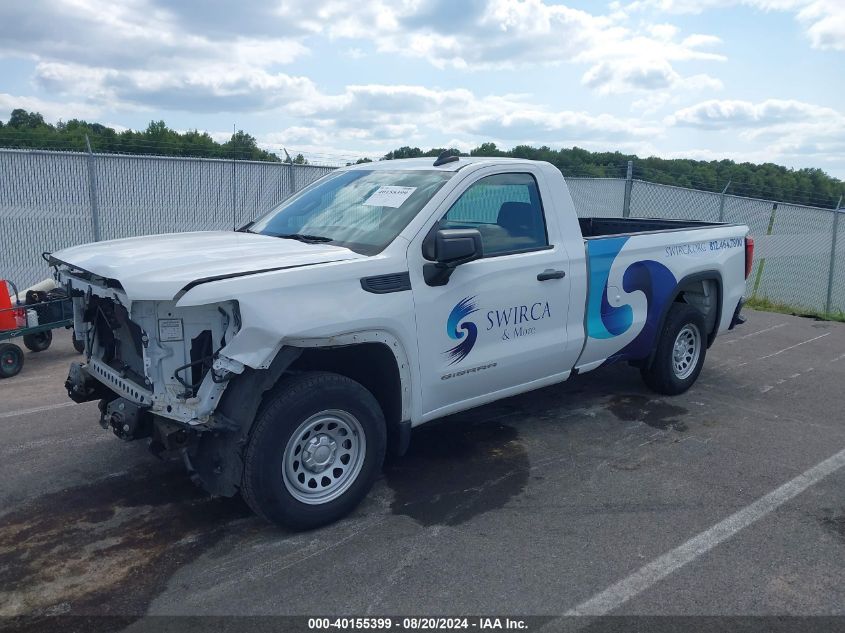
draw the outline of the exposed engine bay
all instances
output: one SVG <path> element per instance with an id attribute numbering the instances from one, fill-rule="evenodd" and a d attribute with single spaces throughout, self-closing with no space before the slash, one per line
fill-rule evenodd
<path id="1" fill-rule="evenodd" d="M 85 343 L 86 363 L 72 363 L 66 385 L 69 396 L 76 402 L 100 400 L 101 424 L 126 441 L 150 437 L 153 452 L 183 447 L 195 432 L 213 429 L 221 423 L 212 416 L 230 377 L 243 372 L 244 366 L 219 354 L 241 328 L 237 303 L 233 301 L 204 306 L 177 308 L 175 301 L 129 301 L 115 282 L 80 271 L 62 271 L 61 278 L 73 300 L 75 335 Z"/>

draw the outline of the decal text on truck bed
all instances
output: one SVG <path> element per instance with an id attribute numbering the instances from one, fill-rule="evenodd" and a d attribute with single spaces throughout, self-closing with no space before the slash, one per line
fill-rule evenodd
<path id="1" fill-rule="evenodd" d="M 679 255 L 702 255 L 711 252 L 727 249 L 744 247 L 745 243 L 744 238 L 728 238 L 724 239 L 712 240 L 705 242 L 687 243 L 678 245 L 674 245 L 665 247 L 665 253 L 666 257 L 671 257 Z"/>

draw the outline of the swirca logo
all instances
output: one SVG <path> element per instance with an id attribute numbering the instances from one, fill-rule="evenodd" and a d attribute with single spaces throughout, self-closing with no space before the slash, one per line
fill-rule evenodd
<path id="1" fill-rule="evenodd" d="M 476 324 L 471 321 L 461 322 L 478 309 L 474 297 L 467 297 L 458 302 L 450 313 L 447 322 L 447 333 L 450 338 L 461 342 L 444 352 L 450 360 L 450 365 L 456 364 L 466 358 L 476 342 L 478 331 Z"/>

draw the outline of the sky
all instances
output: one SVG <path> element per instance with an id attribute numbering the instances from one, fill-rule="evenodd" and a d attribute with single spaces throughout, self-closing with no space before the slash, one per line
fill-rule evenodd
<path id="1" fill-rule="evenodd" d="M 525 144 L 712 160 L 720 158 L 818 168 L 845 180 L 845 0 L 564 0 L 238 0 L 2 0 L 0 10 L 0 120 L 16 106 L 40 112 L 50 121 L 82 118 L 116 127 L 138 129 L 159 118 L 177 130 L 199 129 L 225 141 L 236 127 L 254 135 L 264 148 L 302 153 L 314 162 L 336 163 L 363 156 L 377 157 L 398 146 L 457 147 L 465 151 L 489 140 L 504 148 Z"/>

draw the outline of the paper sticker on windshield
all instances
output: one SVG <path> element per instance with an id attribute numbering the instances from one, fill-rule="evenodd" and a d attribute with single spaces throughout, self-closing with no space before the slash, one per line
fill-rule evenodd
<path id="1" fill-rule="evenodd" d="M 367 199 L 362 203 L 367 206 L 378 206 L 396 208 L 400 207 L 413 193 L 417 187 L 395 186 L 381 186 Z"/>

